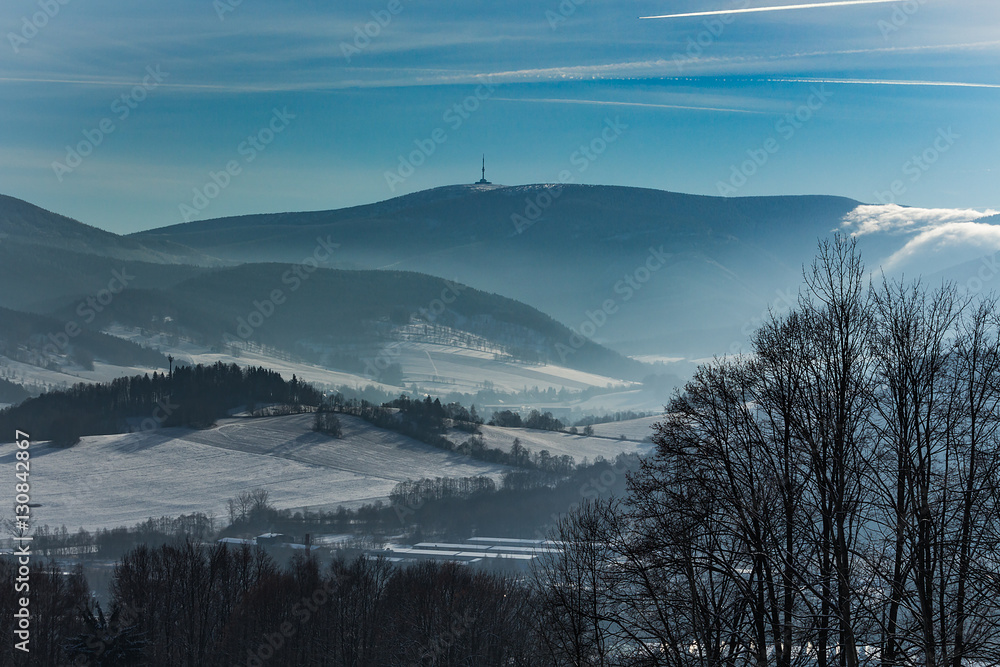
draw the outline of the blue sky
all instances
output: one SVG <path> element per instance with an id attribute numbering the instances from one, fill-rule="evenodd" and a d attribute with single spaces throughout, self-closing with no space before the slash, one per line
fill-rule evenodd
<path id="1" fill-rule="evenodd" d="M 487 153 L 488 179 L 509 185 L 553 181 L 626 185 L 712 195 L 836 194 L 867 202 L 948 208 L 1000 209 L 1000 5 L 994 0 L 912 0 L 715 16 L 641 20 L 640 16 L 794 4 L 788 0 L 522 1 L 373 0 L 335 8 L 324 2 L 269 3 L 262 0 L 135 0 L 7 0 L 0 9 L 0 191 L 118 233 L 198 219 L 246 213 L 334 208 L 377 201 L 408 192 L 479 179 L 479 157 Z"/>

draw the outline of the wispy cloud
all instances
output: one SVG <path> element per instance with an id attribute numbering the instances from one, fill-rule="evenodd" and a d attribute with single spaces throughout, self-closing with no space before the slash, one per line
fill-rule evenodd
<path id="1" fill-rule="evenodd" d="M 164 90 L 200 92 L 210 94 L 336 91 L 350 89 L 403 88 L 444 85 L 475 85 L 486 80 L 496 83 L 516 83 L 612 80 L 687 80 L 679 77 L 675 58 L 654 58 L 518 69 L 482 69 L 446 67 L 438 68 L 404 66 L 382 67 L 343 67 L 340 59 L 318 58 L 322 52 L 307 50 L 284 55 L 295 61 L 311 56 L 328 63 L 276 78 L 271 70 L 260 70 L 252 79 L 245 76 L 206 81 L 202 72 L 194 72 L 190 62 L 166 59 L 163 67 L 179 78 L 161 85 Z M 801 62 L 840 56 L 862 56 L 877 54 L 995 50 L 1000 40 L 974 42 L 829 50 L 772 52 L 690 57 L 685 60 L 685 75 L 739 75 L 766 82 L 821 83 L 848 85 L 948 87 L 996 89 L 1000 84 L 978 82 L 781 76 L 781 70 L 801 66 Z M 112 87 L 134 84 L 134 75 L 109 76 L 37 71 L 28 73 L 0 72 L 0 85 L 33 83 Z M 280 61 L 283 55 L 268 51 L 268 58 Z"/>
<path id="2" fill-rule="evenodd" d="M 135 84 L 135 79 L 117 78 L 92 79 L 78 78 L 17 77 L 0 77 L 0 82 L 23 83 L 59 83 L 77 85 L 105 87 L 112 87 Z M 186 83 L 179 84 L 162 82 L 157 84 L 157 87 L 185 89 L 214 90 L 246 90 L 248 86 L 242 85 L 208 84 Z"/>
<path id="3" fill-rule="evenodd" d="M 715 112 L 750 114 L 769 115 L 769 112 L 734 108 L 699 106 L 615 101 L 601 100 L 577 99 L 542 98 L 509 98 L 497 97 L 492 99 L 498 101 L 553 104 L 607 105 L 605 106 L 652 108 L 682 110 L 706 111 Z"/>
<path id="4" fill-rule="evenodd" d="M 820 8 L 858 5 L 881 4 L 892 2 L 898 2 L 898 0 L 838 0 L 834 1 L 804 4 L 772 6 L 765 7 L 719 10 L 640 17 L 640 19 L 658 19 L 691 17 L 766 12 Z"/>

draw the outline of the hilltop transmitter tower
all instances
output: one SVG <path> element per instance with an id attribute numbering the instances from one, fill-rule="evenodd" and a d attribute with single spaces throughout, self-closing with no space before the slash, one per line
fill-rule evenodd
<path id="1" fill-rule="evenodd" d="M 474 184 L 478 185 L 492 185 L 492 183 L 486 180 L 485 175 L 485 155 L 483 155 L 482 172 L 482 176 L 481 180 Z"/>

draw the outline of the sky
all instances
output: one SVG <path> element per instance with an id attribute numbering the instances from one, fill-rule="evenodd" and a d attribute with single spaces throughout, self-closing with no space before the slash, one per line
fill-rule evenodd
<path id="1" fill-rule="evenodd" d="M 250 213 L 330 209 L 379 201 L 410 192 L 478 180 L 484 153 L 489 181 L 508 185 L 562 182 L 635 186 L 714 196 L 825 194 L 850 197 L 867 204 L 900 204 L 934 209 L 1000 209 L 1000 4 L 993 0 L 924 0 L 831 2 L 812 0 L 510 0 L 506 2 L 395 0 L 265 2 L 261 0 L 4 0 L 0 13 L 0 192 L 114 232 L 126 233 L 194 220 Z"/>

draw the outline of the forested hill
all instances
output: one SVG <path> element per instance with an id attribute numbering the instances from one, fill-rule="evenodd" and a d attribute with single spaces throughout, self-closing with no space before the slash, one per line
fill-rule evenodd
<path id="1" fill-rule="evenodd" d="M 94 327 L 110 326 L 114 322 L 137 328 L 151 327 L 210 346 L 221 346 L 232 341 L 258 343 L 289 351 L 309 361 L 353 371 L 363 371 L 362 357 L 377 355 L 388 344 L 405 339 L 438 340 L 470 347 L 478 346 L 522 361 L 551 363 L 612 377 L 638 379 L 650 371 L 648 367 L 578 335 L 549 316 L 521 302 L 432 276 L 410 272 L 321 269 L 305 272 L 302 265 L 250 264 L 213 270 L 162 289 L 130 289 L 117 296 L 113 308 L 96 315 Z M 72 317 L 71 309 L 57 311 L 60 316 Z"/>
<path id="2" fill-rule="evenodd" d="M 174 369 L 172 374 L 159 374 L 119 378 L 104 384 L 78 384 L 68 390 L 47 393 L 0 412 L 0 433 L 12 434 L 17 430 L 29 433 L 34 440 L 52 440 L 58 444 L 73 444 L 80 436 L 121 433 L 164 426 L 205 426 L 239 406 L 266 403 L 294 404 L 316 406 L 321 402 L 322 394 L 308 384 L 299 382 L 295 376 L 287 382 L 276 372 L 259 367 L 241 368 L 235 364 L 226 365 L 220 362 L 210 366 L 186 366 Z"/>

